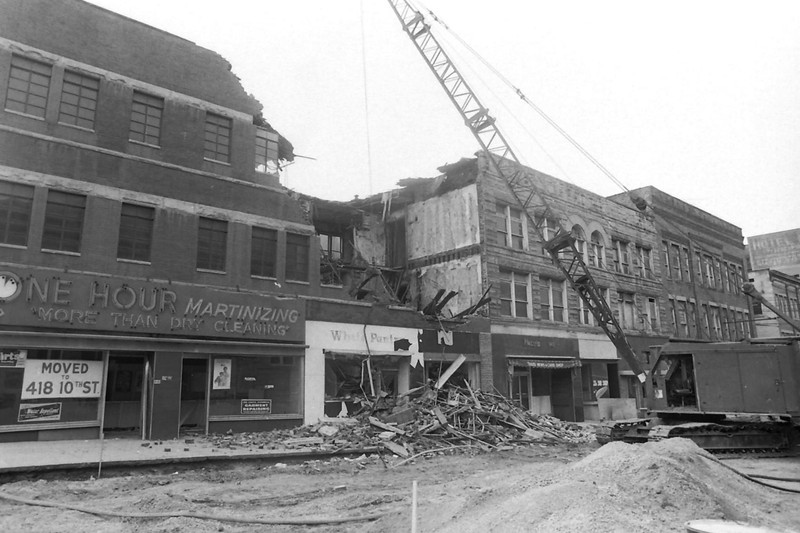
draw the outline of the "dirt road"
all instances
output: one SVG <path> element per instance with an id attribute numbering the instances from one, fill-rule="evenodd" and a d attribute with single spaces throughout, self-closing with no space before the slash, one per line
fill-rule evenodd
<path id="1" fill-rule="evenodd" d="M 567 532 L 643 532 L 684 531 L 687 520 L 715 518 L 742 521 L 780 531 L 800 531 L 800 496 L 760 486 L 734 473 L 729 467 L 681 438 L 668 442 L 634 446 L 615 442 L 600 448 L 596 444 L 523 446 L 512 450 L 438 455 L 405 462 L 397 456 L 336 458 L 292 464 L 242 463 L 186 467 L 180 471 L 147 470 L 104 472 L 102 479 L 89 479 L 90 473 L 8 481 L 0 487 L 0 493 L 19 499 L 45 501 L 107 513 L 102 516 L 74 510 L 30 505 L 0 498 L 0 531 L 75 532 L 196 532 L 307 531 L 356 532 L 406 532 L 411 530 L 413 481 L 417 481 L 417 530 L 467 533 L 492 531 Z M 267 524 L 257 522 L 307 522 L 301 525 Z M 755 472 L 757 463 L 740 463 Z M 186 512 L 219 519 L 189 517 Z M 795 472 L 800 476 L 800 463 L 794 462 Z"/>

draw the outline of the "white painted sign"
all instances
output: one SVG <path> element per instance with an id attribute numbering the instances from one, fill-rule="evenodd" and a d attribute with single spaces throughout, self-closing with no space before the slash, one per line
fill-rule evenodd
<path id="1" fill-rule="evenodd" d="M 25 365 L 21 399 L 78 398 L 95 398 L 100 397 L 102 389 L 103 367 L 103 361 L 61 360 L 47 360 L 27 359 Z"/>
<path id="2" fill-rule="evenodd" d="M 415 329 L 380 326 L 365 326 L 356 324 L 325 322 L 316 322 L 308 321 L 307 325 L 310 345 L 326 349 L 352 351 L 395 352 L 400 355 L 418 352 L 418 339 L 419 331 Z"/>

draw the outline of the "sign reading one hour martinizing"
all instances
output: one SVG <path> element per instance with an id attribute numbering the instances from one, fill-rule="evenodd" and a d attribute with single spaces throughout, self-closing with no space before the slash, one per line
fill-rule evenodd
<path id="1" fill-rule="evenodd" d="M 29 269 L 0 272 L 1 278 L 12 281 L 6 284 L 9 289 L 0 300 L 0 325 L 32 326 L 149 334 L 163 334 L 211 337 L 233 337 L 257 340 L 304 341 L 304 306 L 303 301 L 256 294 L 217 290 L 195 286 L 134 281 L 66 273 L 52 273 Z"/>

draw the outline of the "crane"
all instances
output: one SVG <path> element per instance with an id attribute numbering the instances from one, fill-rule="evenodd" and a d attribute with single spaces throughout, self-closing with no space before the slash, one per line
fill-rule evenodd
<path id="1" fill-rule="evenodd" d="M 800 334 L 800 324 L 797 323 L 785 313 L 766 299 L 755 287 L 753 283 L 748 282 L 743 284 L 742 289 L 744 293 L 755 301 L 766 307 L 774 313 L 775 313 L 778 318 L 784 321 Z"/>
<path id="2" fill-rule="evenodd" d="M 591 312 L 598 325 L 608 337 L 640 382 L 644 383 L 646 374 L 634 351 L 599 288 L 576 246 L 576 240 L 570 231 L 564 229 L 545 198 L 538 189 L 534 178 L 528 174 L 498 128 L 495 122 L 432 33 L 422 14 L 405 0 L 388 0 L 403 29 L 417 49 L 487 156 L 493 171 L 507 183 L 556 267 L 560 270 Z M 558 221 L 555 234 L 551 239 L 545 232 L 545 225 L 549 219 Z M 512 161 L 511 171 L 503 168 L 503 161 Z"/>

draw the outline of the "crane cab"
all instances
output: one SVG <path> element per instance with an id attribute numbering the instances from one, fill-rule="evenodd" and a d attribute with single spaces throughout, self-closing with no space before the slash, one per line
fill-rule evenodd
<path id="1" fill-rule="evenodd" d="M 788 339 L 767 342 L 751 341 L 724 343 L 669 343 L 656 349 L 656 356 L 649 375 L 648 409 L 660 417 L 710 420 L 723 415 L 730 417 L 734 415 L 800 415 L 800 353 L 797 340 Z"/>

